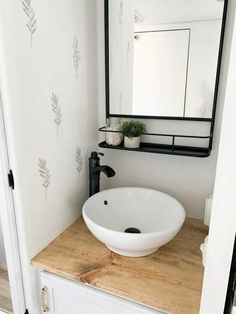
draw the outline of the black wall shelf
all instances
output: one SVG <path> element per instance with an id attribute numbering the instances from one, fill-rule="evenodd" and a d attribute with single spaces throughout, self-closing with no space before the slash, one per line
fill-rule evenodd
<path id="1" fill-rule="evenodd" d="M 204 158 L 210 156 L 210 150 L 207 148 L 196 147 L 182 146 L 175 145 L 174 148 L 170 145 L 159 144 L 147 143 L 141 142 L 140 147 L 141 148 L 133 149 L 126 148 L 122 145 L 118 146 L 113 146 L 109 145 L 104 141 L 100 143 L 99 142 L 99 147 L 109 149 L 122 150 L 126 151 L 143 152 L 151 153 L 164 154 L 173 155 L 184 156 L 197 157 Z"/>
<path id="2" fill-rule="evenodd" d="M 196 147 L 176 145 L 175 142 L 176 138 L 206 139 L 210 141 L 213 135 L 207 136 L 184 135 L 168 134 L 146 133 L 143 135 L 172 138 L 172 145 L 164 144 L 153 143 L 141 142 L 140 147 L 136 149 L 130 149 L 123 146 L 123 144 L 116 146 L 107 145 L 106 141 L 99 143 L 99 147 L 103 148 L 121 150 L 127 151 L 144 152 L 162 154 L 166 154 L 182 156 L 198 157 L 203 158 L 210 156 L 211 150 L 209 147 Z M 123 133 L 120 131 L 106 130 L 106 127 L 102 127 L 98 130 L 104 133 Z"/>

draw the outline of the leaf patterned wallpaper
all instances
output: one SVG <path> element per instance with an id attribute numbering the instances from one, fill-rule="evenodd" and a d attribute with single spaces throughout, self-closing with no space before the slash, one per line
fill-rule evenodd
<path id="1" fill-rule="evenodd" d="M 73 46 L 72 44 L 73 50 L 73 64 L 75 69 L 76 79 L 78 76 L 78 72 L 79 64 L 81 57 L 80 52 L 78 48 L 79 44 L 78 43 L 78 39 L 77 34 L 75 37 L 74 35 L 73 42 Z"/>
<path id="2" fill-rule="evenodd" d="M 123 17 L 123 13 L 124 7 L 123 0 L 120 1 L 119 16 L 119 23 L 122 24 Z"/>
<path id="3" fill-rule="evenodd" d="M 27 20 L 26 25 L 27 29 L 30 34 L 30 46 L 34 45 L 33 44 L 33 36 L 37 28 L 36 19 L 36 14 L 32 5 L 31 0 L 23 0 L 22 3 L 24 12 L 26 16 Z M 61 106 L 59 99 L 58 94 L 52 91 L 51 98 L 51 106 L 53 114 L 53 118 L 56 128 L 57 136 L 59 136 L 59 130 L 63 119 Z M 45 197 L 47 198 L 49 186 L 50 186 L 50 172 L 47 166 L 47 161 L 43 158 L 39 158 L 38 166 L 39 170 L 39 174 L 42 179 L 42 186 L 45 193 Z M 79 74 L 79 67 L 81 59 L 81 55 L 79 47 L 79 40 L 78 35 L 73 36 L 72 51 L 72 57 L 74 70 L 75 74 L 75 78 L 77 79 Z M 77 176 L 78 180 L 80 180 L 84 165 L 83 160 L 83 153 L 81 147 L 77 146 L 76 149 L 76 166 L 75 168 L 77 172 Z M 121 0 L 121 14 L 120 18 L 122 18 L 122 12 L 123 4 Z"/>
<path id="4" fill-rule="evenodd" d="M 76 167 L 78 174 L 78 181 L 80 178 L 81 172 L 83 168 L 83 162 L 82 151 L 80 147 L 77 147 L 76 150 Z"/>
<path id="5" fill-rule="evenodd" d="M 39 169 L 39 173 L 42 178 L 42 185 L 45 190 L 45 196 L 47 196 L 47 191 L 50 184 L 50 173 L 48 168 L 47 167 L 47 163 L 45 159 L 44 158 L 40 159 L 39 157 L 39 161 L 38 165 Z"/>
<path id="6" fill-rule="evenodd" d="M 16 186 L 14 194 L 17 211 L 22 216 L 20 229 L 23 233 L 25 251 L 29 259 L 36 254 L 81 215 L 82 206 L 88 195 L 87 161 L 90 153 L 97 145 L 97 85 L 96 74 L 97 70 L 96 49 L 96 0 L 12 0 L 2 0 L 1 5 L 1 46 L 4 50 L 5 65 L 0 69 L 8 89 L 2 94 L 10 96 L 5 107 L 6 117 L 10 117 L 9 122 L 6 118 L 7 127 L 10 131 L 9 137 L 10 155 L 11 166 L 14 172 Z M 27 288 L 30 295 L 27 304 L 31 304 L 35 300 L 30 309 L 30 313 L 40 313 L 36 306 L 37 294 L 34 288 L 36 284 L 35 277 L 28 281 L 33 285 Z M 27 260 L 24 269 L 26 270 L 30 267 Z"/>
<path id="7" fill-rule="evenodd" d="M 35 33 L 36 29 L 36 23 L 35 12 L 32 6 L 31 5 L 31 0 L 23 0 L 22 3 L 24 12 L 25 12 L 27 19 L 27 21 L 26 25 L 28 30 L 30 34 L 30 44 L 32 47 L 33 41 L 33 34 Z"/>
<path id="8" fill-rule="evenodd" d="M 59 127 L 60 125 L 62 120 L 62 116 L 61 107 L 60 107 L 58 98 L 57 94 L 53 93 L 52 94 L 51 99 L 51 103 L 52 109 L 54 113 L 54 121 L 57 127 L 57 135 L 59 131 Z"/>

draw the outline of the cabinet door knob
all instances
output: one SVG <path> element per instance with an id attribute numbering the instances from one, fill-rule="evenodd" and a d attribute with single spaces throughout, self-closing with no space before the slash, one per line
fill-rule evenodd
<path id="1" fill-rule="evenodd" d="M 43 287 L 41 290 L 40 301 L 43 312 L 49 312 L 49 308 L 46 303 L 46 298 L 48 290 L 47 287 Z"/>

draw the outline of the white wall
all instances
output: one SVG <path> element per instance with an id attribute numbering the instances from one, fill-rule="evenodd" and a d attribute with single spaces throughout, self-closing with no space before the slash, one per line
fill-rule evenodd
<path id="1" fill-rule="evenodd" d="M 15 185 L 14 196 L 20 241 L 23 271 L 26 293 L 26 302 L 30 313 L 39 313 L 37 273 L 29 265 L 30 259 L 42 249 L 77 218 L 81 213 L 82 204 L 88 195 L 87 186 L 86 164 L 89 148 L 95 144 L 97 122 L 96 101 L 97 103 L 96 68 L 96 9 L 94 0 L 70 0 L 66 1 L 50 0 L 40 0 L 24 1 L 25 8 L 21 1 L 12 1 L 4 0 L 0 2 L 1 16 L 1 47 L 0 54 L 1 62 L 2 96 L 10 158 L 10 164 L 15 177 Z M 27 2 L 32 4 L 27 8 Z"/>
<path id="2" fill-rule="evenodd" d="M 0 267 L 1 267 L 5 268 L 6 266 L 6 260 L 5 251 L 4 244 L 3 233 L 2 229 L 1 220 L 0 221 Z"/>
<path id="3" fill-rule="evenodd" d="M 216 160 L 221 120 L 221 115 L 223 110 L 224 94 L 222 93 L 219 98 L 218 103 L 216 127 L 213 150 L 211 156 L 205 159 L 188 157 L 183 157 L 166 155 L 108 150 L 102 150 L 105 154 L 103 162 L 113 167 L 116 171 L 116 176 L 110 179 L 104 178 L 102 188 L 121 186 L 142 186 L 159 189 L 170 194 L 175 197 L 182 203 L 189 217 L 203 218 L 204 212 L 205 201 L 208 196 L 212 194 L 215 175 Z M 99 126 L 105 125 L 104 66 L 103 27 L 103 0 L 98 0 L 98 52 L 99 112 Z M 205 124 L 161 121 L 146 121 L 145 121 L 149 129 L 155 132 L 161 132 L 166 131 L 170 133 L 175 132 L 179 130 L 178 134 L 186 131 L 190 134 L 205 134 L 210 131 Z M 226 67 L 222 72 L 223 77 L 228 73 Z M 104 140 L 103 135 L 99 134 L 99 141 Z"/>

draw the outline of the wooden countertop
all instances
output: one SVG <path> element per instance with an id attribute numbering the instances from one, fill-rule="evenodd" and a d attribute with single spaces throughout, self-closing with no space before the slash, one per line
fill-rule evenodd
<path id="1" fill-rule="evenodd" d="M 32 265 L 57 275 L 93 286 L 133 301 L 144 304 L 169 313 L 178 314 L 199 314 L 200 300 L 203 276 L 204 269 L 201 262 L 200 244 L 203 242 L 208 230 L 201 221 L 188 218 L 179 234 L 169 243 L 150 256 L 139 258 L 132 258 L 122 257 L 110 251 L 90 233 L 85 224 L 81 217 L 35 257 L 31 261 Z"/>

